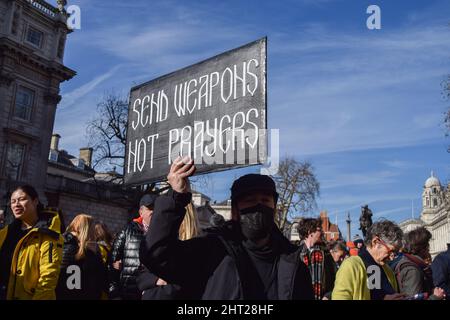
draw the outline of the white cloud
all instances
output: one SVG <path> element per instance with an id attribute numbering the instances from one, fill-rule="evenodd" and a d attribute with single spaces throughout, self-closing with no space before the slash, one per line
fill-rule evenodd
<path id="1" fill-rule="evenodd" d="M 88 94 L 98 87 L 100 84 L 106 81 L 114 75 L 121 67 L 121 65 L 117 65 L 107 72 L 96 77 L 90 81 L 75 89 L 67 93 L 63 94 L 61 103 L 58 106 L 58 110 L 61 111 L 74 105 L 75 104 L 79 103 L 79 100 L 85 98 L 87 94 Z"/>
<path id="2" fill-rule="evenodd" d="M 283 128 L 280 133 L 283 151 L 300 155 L 321 154 L 330 152 L 416 145 L 443 137 L 443 133 L 438 127 L 443 106 L 439 93 L 439 83 L 449 63 L 447 53 L 450 49 L 448 29 L 439 25 L 386 32 L 377 37 L 370 37 L 366 34 L 347 34 L 314 28 L 311 34 L 299 35 L 298 41 L 283 42 L 283 37 L 275 40 L 268 52 L 274 51 L 277 58 L 284 58 L 286 62 L 280 67 L 271 71 L 269 65 L 269 125 L 273 128 Z"/>
<path id="3" fill-rule="evenodd" d="M 417 126 L 422 129 L 437 128 L 442 122 L 443 117 L 442 114 L 438 113 L 424 113 L 413 117 L 413 123 Z"/>
<path id="4" fill-rule="evenodd" d="M 240 33 L 231 26 L 212 26 L 208 28 L 204 26 L 180 21 L 174 21 L 156 24 L 152 23 L 141 26 L 133 21 L 128 23 L 104 27 L 82 35 L 77 41 L 95 48 L 121 60 L 133 67 L 136 73 L 142 72 L 142 69 L 152 70 L 152 72 L 168 73 L 174 70 L 200 61 L 219 53 L 219 49 L 222 42 L 233 41 L 238 45 L 248 40 Z"/>
<path id="5" fill-rule="evenodd" d="M 401 207 L 393 209 L 385 210 L 377 212 L 373 214 L 373 218 L 377 218 L 386 217 L 391 215 L 395 213 L 410 211 L 411 211 L 411 206 L 403 206 L 405 207 Z"/>
<path id="6" fill-rule="evenodd" d="M 325 179 L 321 180 L 321 189 L 323 190 L 335 188 L 339 188 L 351 186 L 372 186 L 385 184 L 397 182 L 396 181 L 395 177 L 399 176 L 398 172 L 383 170 L 385 171 L 374 172 L 352 173 L 338 173 L 331 175 L 334 177 L 331 179 Z"/>
<path id="7" fill-rule="evenodd" d="M 346 212 L 359 207 L 363 205 L 383 202 L 409 200 L 418 198 L 417 195 L 402 193 L 391 193 L 385 194 L 378 192 L 371 192 L 373 193 L 360 194 L 342 194 L 336 193 L 331 195 L 327 195 L 326 199 L 320 201 L 320 206 L 324 208 L 337 207 L 339 208 L 330 212 L 332 213 L 339 212 Z"/>
<path id="8" fill-rule="evenodd" d="M 389 160 L 387 161 L 382 161 L 382 165 L 383 164 L 389 167 L 397 169 L 406 169 L 414 167 L 415 165 L 409 162 L 400 160 Z"/>

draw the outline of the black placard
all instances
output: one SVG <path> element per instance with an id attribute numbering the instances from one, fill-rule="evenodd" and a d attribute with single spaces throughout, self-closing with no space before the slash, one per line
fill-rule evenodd
<path id="1" fill-rule="evenodd" d="M 267 155 L 266 114 L 266 37 L 256 41 L 132 88 L 130 94 L 125 161 L 125 184 L 134 185 L 164 180 L 174 159 L 179 155 L 187 155 L 194 159 L 198 173 L 212 172 L 233 168 L 264 163 Z"/>

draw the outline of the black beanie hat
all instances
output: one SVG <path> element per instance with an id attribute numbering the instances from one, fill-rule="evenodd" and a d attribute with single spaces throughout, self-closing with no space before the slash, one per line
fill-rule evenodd
<path id="1" fill-rule="evenodd" d="M 148 208 L 153 208 L 156 200 L 158 196 L 155 194 L 144 194 L 140 200 L 139 207 L 145 206 Z"/>
<path id="2" fill-rule="evenodd" d="M 234 181 L 234 182 L 231 188 L 231 198 L 233 202 L 239 197 L 252 192 L 262 191 L 272 193 L 274 197 L 274 202 L 276 203 L 278 199 L 278 194 L 276 190 L 276 185 L 272 178 L 266 175 L 256 174 L 247 174 Z"/>

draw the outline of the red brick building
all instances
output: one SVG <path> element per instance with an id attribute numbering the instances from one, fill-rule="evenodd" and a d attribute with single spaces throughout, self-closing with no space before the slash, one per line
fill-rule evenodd
<path id="1" fill-rule="evenodd" d="M 320 213 L 320 217 L 322 221 L 322 227 L 326 241 L 331 241 L 335 240 L 342 239 L 342 236 L 338 227 L 336 224 L 331 223 L 327 213 L 327 211 L 323 211 Z"/>

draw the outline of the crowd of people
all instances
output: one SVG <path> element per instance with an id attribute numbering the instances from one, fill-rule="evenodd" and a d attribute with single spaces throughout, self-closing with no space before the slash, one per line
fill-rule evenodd
<path id="1" fill-rule="evenodd" d="M 12 192 L 10 205 L 14 220 L 0 229 L 0 300 L 39 300 L 48 299 L 71 300 L 173 300 L 186 299 L 231 300 L 392 300 L 418 299 L 443 300 L 449 298 L 450 272 L 450 248 L 431 259 L 429 244 L 432 235 L 423 227 L 404 234 L 397 224 L 388 220 L 377 221 L 368 229 L 364 239 L 356 238 L 351 241 L 325 241 L 321 218 L 301 218 L 297 225 L 300 242 L 294 244 L 285 237 L 274 222 L 278 198 L 275 182 L 268 176 L 256 174 L 245 175 L 236 180 L 231 187 L 232 219 L 226 222 L 220 215 L 212 215 L 210 228 L 199 230 L 188 178 L 196 172 L 192 160 L 177 159 L 173 164 L 168 175 L 169 191 L 164 194 L 146 194 L 140 199 L 138 216 L 113 237 L 105 224 L 84 213 L 78 214 L 65 228 L 60 210 L 43 207 L 35 189 L 30 185 L 21 186 Z"/>

